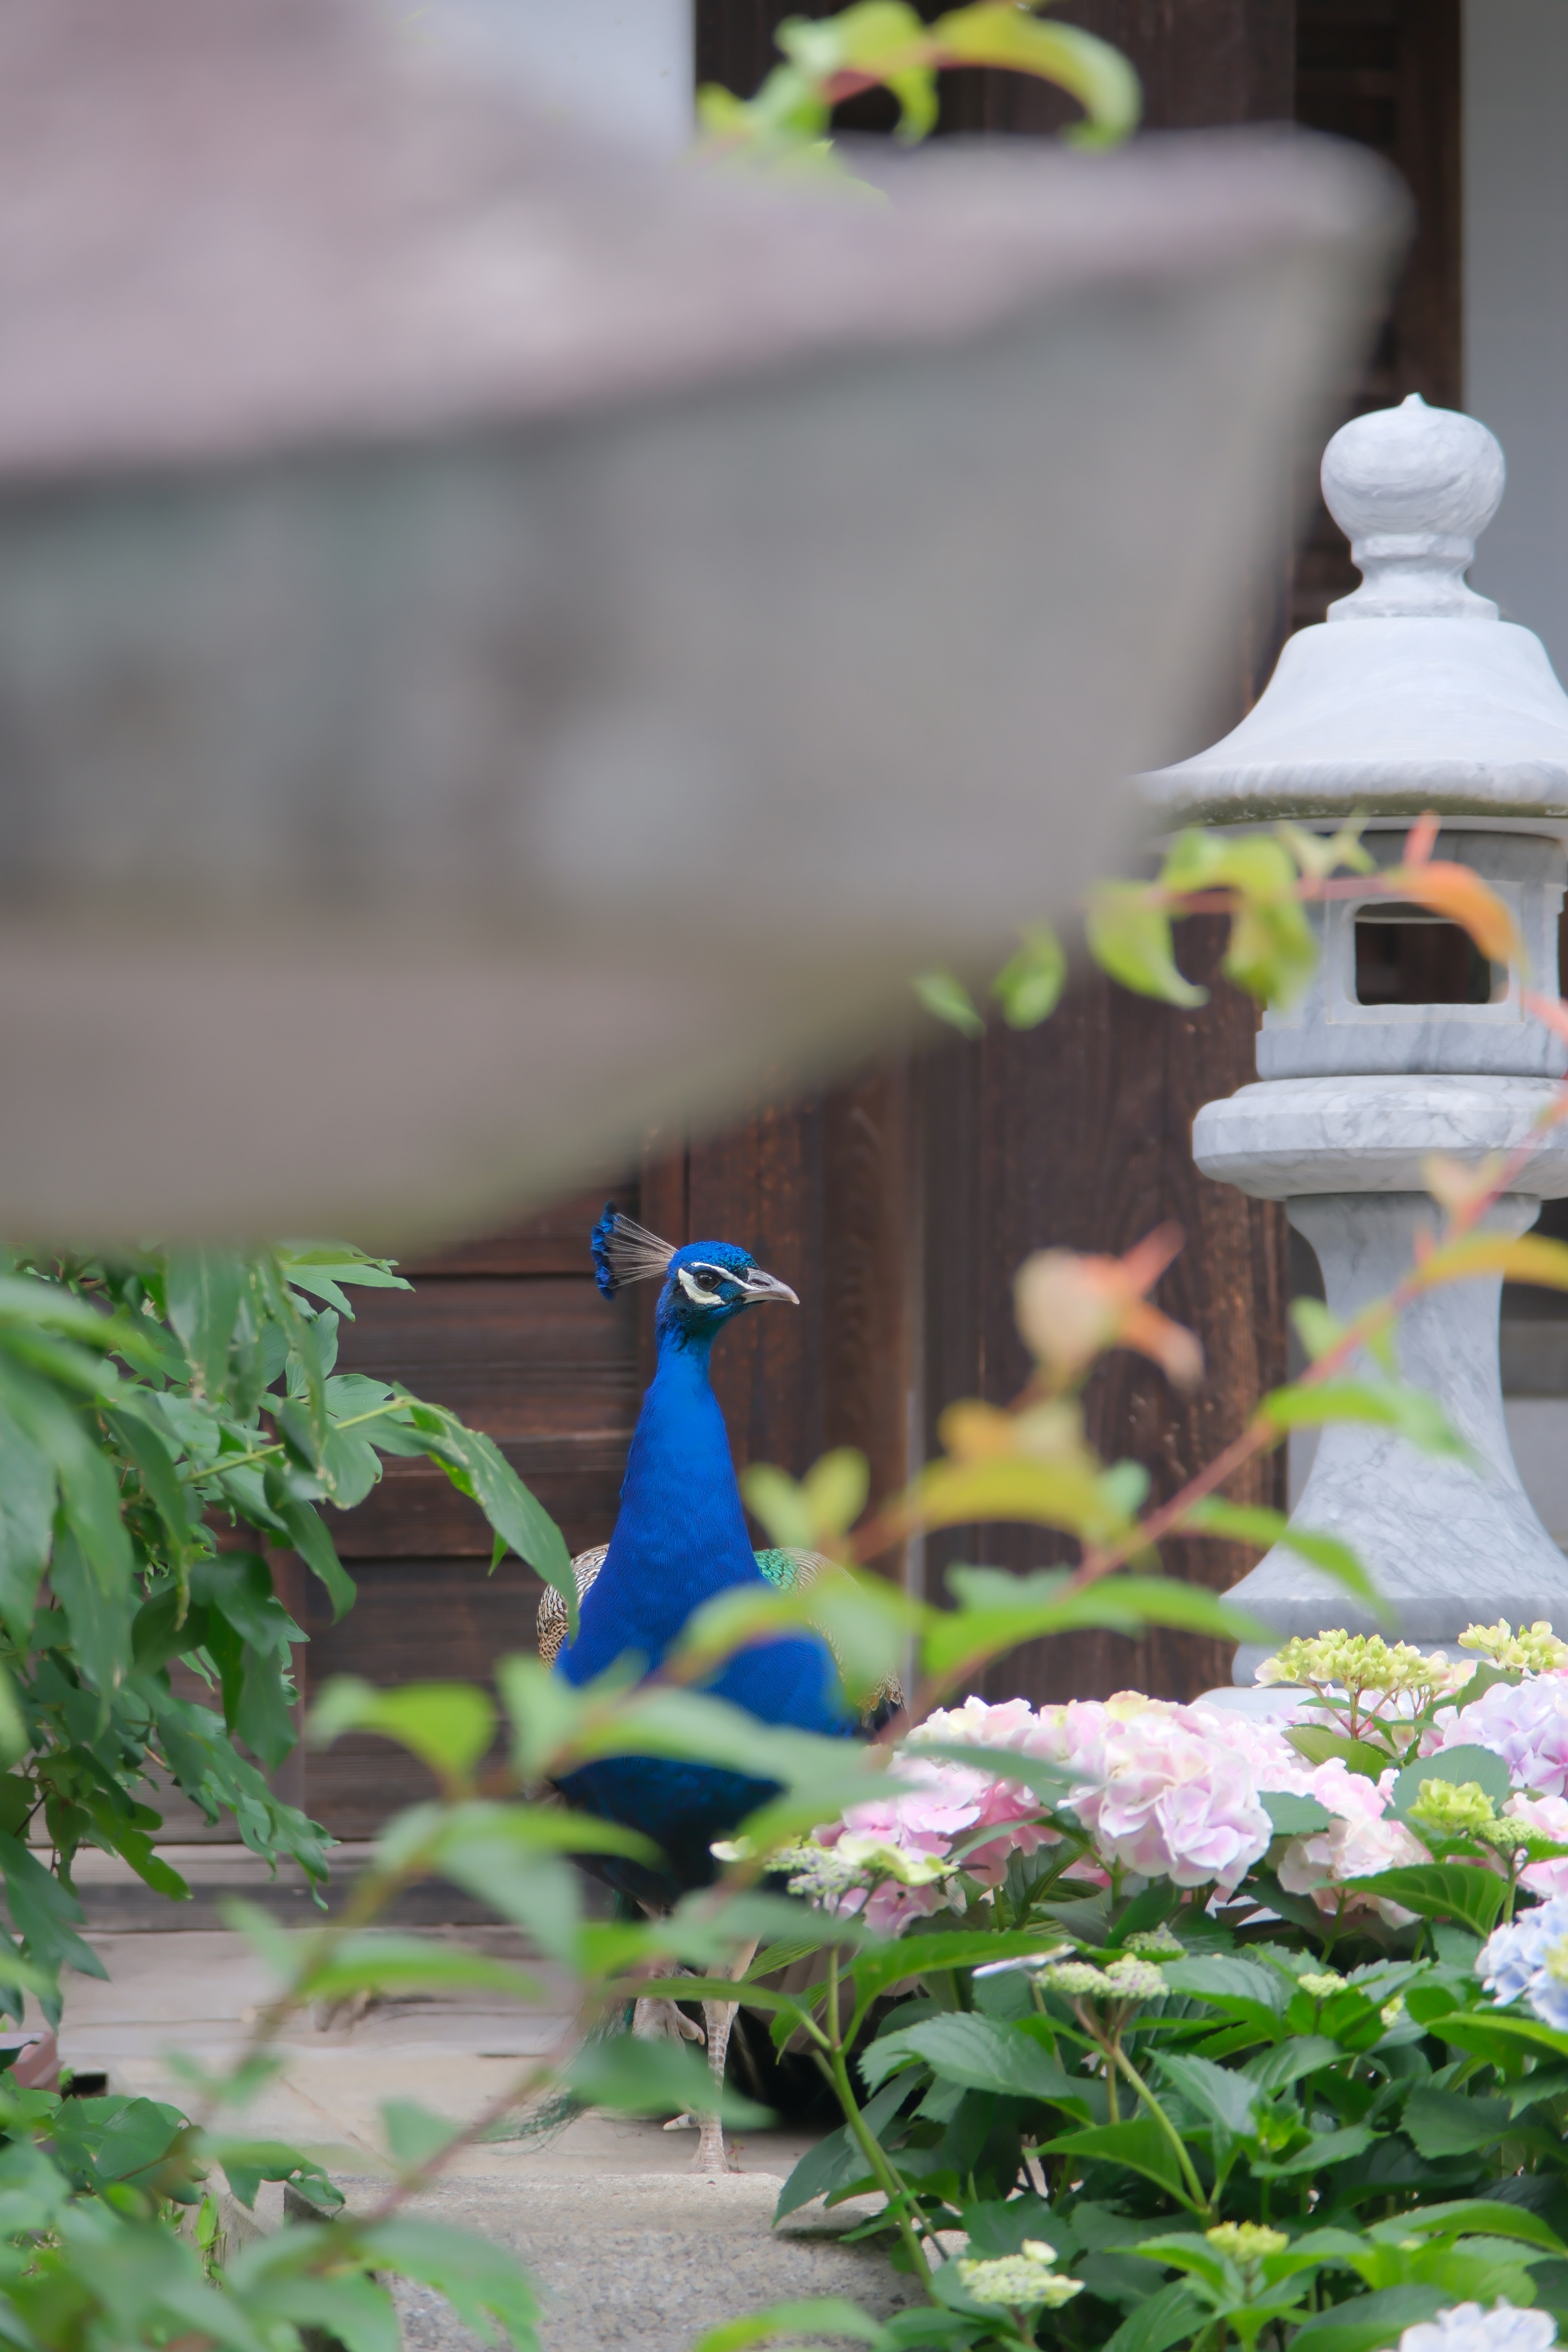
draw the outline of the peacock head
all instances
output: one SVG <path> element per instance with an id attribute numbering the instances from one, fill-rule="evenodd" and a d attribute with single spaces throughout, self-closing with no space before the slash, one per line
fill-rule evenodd
<path id="1" fill-rule="evenodd" d="M 753 1305 L 767 1301 L 799 1304 L 794 1289 L 759 1267 L 749 1251 L 729 1242 L 696 1242 L 676 1249 L 622 1214 L 609 1202 L 593 1234 L 592 1246 L 598 1288 L 608 1298 L 629 1283 L 658 1278 L 663 1283 L 656 1317 L 658 1329 L 685 1339 L 704 1339 Z"/>

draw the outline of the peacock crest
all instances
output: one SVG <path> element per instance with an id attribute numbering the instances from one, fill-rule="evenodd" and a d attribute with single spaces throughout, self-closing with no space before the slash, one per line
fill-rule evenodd
<path id="1" fill-rule="evenodd" d="M 641 1281 L 664 1279 L 676 1251 L 673 1246 L 617 1210 L 614 1202 L 608 1202 L 593 1231 L 591 1245 L 598 1290 L 607 1299 L 613 1299 L 622 1287 Z"/>

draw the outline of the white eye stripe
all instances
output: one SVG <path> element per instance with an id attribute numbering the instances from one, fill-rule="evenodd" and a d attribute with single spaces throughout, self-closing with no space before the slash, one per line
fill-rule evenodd
<path id="1" fill-rule="evenodd" d="M 714 1307 L 723 1303 L 716 1294 L 704 1289 L 693 1277 L 693 1270 L 682 1266 L 678 1271 L 679 1283 L 689 1297 L 697 1305 L 707 1307 Z M 699 1270 L 710 1274 L 720 1280 L 723 1278 L 721 1270 L 710 1267 L 704 1267 Z"/>

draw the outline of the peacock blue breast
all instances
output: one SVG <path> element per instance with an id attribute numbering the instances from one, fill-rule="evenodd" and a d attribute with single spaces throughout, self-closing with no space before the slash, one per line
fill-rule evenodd
<path id="1" fill-rule="evenodd" d="M 708 1242 L 667 1254 L 658 1319 L 658 1362 L 631 1445 L 616 1524 L 600 1570 L 582 1601 L 578 1634 L 558 1653 L 555 1670 L 579 1687 L 630 1655 L 645 1674 L 657 1672 L 695 1611 L 724 1591 L 786 1581 L 779 1556 L 752 1554 L 721 1413 L 710 1381 L 710 1353 L 716 1332 L 748 1303 L 790 1293 L 732 1244 Z M 669 1867 L 660 1874 L 611 1859 L 604 1873 L 624 1891 L 659 1903 L 711 1879 L 716 1868 L 710 1848 L 773 1793 L 776 1783 L 710 1766 L 629 1756 L 596 1760 L 559 1781 L 567 1801 L 644 1832 L 661 1847 Z M 760 1644 L 730 1659 L 705 1688 L 765 1723 L 835 1737 L 851 1737 L 859 1727 L 845 1698 L 830 1650 L 819 1637 L 801 1634 Z M 645 1234 L 637 1244 L 647 1255 L 664 1247 Z"/>

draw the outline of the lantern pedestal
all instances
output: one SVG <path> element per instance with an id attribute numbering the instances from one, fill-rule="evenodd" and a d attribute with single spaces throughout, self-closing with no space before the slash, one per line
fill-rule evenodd
<path id="1" fill-rule="evenodd" d="M 1435 856 L 1469 866 L 1510 907 L 1536 987 L 1555 994 L 1568 810 L 1568 703 L 1537 640 L 1469 590 L 1462 576 L 1503 492 L 1502 452 L 1482 425 L 1411 397 L 1401 408 L 1358 419 L 1334 437 L 1323 459 L 1324 497 L 1351 540 L 1364 585 L 1290 641 L 1260 703 L 1224 743 L 1145 782 L 1170 816 L 1215 824 L 1284 818 L 1326 829 L 1353 812 L 1369 820 L 1365 845 L 1384 868 L 1401 863 L 1409 821 L 1426 808 L 1443 816 Z M 1542 1199 L 1568 1196 L 1568 1134 L 1536 1128 L 1565 1069 L 1563 1042 L 1527 1013 L 1517 981 L 1485 961 L 1463 931 L 1418 906 L 1353 893 L 1310 910 L 1320 952 L 1312 982 L 1295 1005 L 1265 1014 L 1257 1050 L 1260 1081 L 1200 1110 L 1193 1132 L 1197 1166 L 1254 1196 L 1279 1200 L 1318 1255 L 1330 1312 L 1344 1321 L 1396 1286 L 1437 1214 L 1426 1185 L 1430 1154 L 1476 1167 L 1542 1138 L 1488 1219 L 1487 1230 L 1517 1236 L 1536 1222 Z M 1568 1621 L 1568 1559 L 1540 1522 L 1521 1484 L 1505 1428 L 1499 1364 L 1500 1277 L 1447 1286 L 1419 1298 L 1402 1318 L 1394 1342 L 1403 1380 L 1434 1396 L 1466 1452 L 1436 1455 L 1384 1424 L 1338 1422 L 1326 1426 L 1291 1524 L 1349 1543 L 1392 1606 L 1399 1635 L 1421 1644 L 1451 1643 L 1474 1621 Z M 1281 1640 L 1337 1628 L 1380 1630 L 1375 1614 L 1280 1543 L 1234 1589 L 1233 1597 Z M 1244 1645 L 1235 1660 L 1236 1682 L 1249 1685 L 1266 1651 Z M 1380 1370 L 1364 1362 L 1351 1376 L 1376 1381 Z"/>

